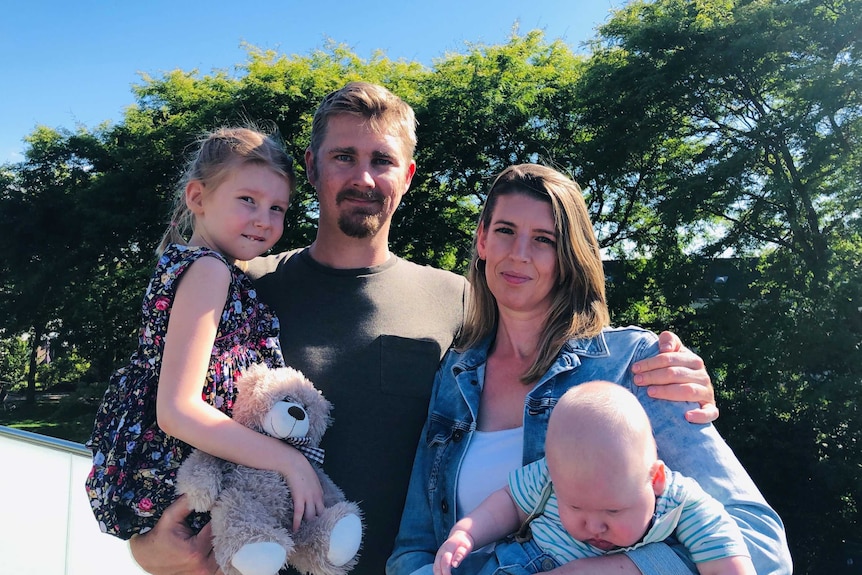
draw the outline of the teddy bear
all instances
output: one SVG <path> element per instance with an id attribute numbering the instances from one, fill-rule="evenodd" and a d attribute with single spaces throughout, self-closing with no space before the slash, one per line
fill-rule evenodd
<path id="1" fill-rule="evenodd" d="M 287 441 L 301 450 L 312 463 L 322 485 L 325 511 L 313 520 L 303 519 L 297 532 L 292 532 L 294 506 L 288 486 L 280 473 L 233 464 L 196 449 L 181 466 L 176 478 L 177 494 L 186 494 L 190 506 L 197 512 L 210 511 L 214 552 L 217 563 L 225 575 L 274 575 L 287 563 L 301 572 L 316 575 L 344 575 L 355 566 L 363 532 L 362 515 L 356 503 L 345 500 L 344 494 L 321 469 L 322 453 L 318 446 L 330 422 L 331 404 L 300 371 L 287 367 L 272 369 L 260 364 L 247 369 L 237 381 L 239 392 L 233 407 L 233 419 L 254 430 Z"/>

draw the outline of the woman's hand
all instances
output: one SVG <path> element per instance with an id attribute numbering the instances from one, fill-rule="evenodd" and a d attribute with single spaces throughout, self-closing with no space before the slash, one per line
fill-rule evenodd
<path id="1" fill-rule="evenodd" d="M 213 553 L 211 525 L 207 524 L 196 536 L 184 521 L 190 510 L 183 495 L 168 507 L 152 530 L 144 534 L 134 536 L 129 542 L 131 554 L 140 567 L 153 575 L 221 575 Z"/>
<path id="2" fill-rule="evenodd" d="M 679 338 L 671 332 L 665 331 L 659 335 L 659 354 L 636 363 L 632 367 L 635 385 L 648 386 L 648 393 L 651 397 L 674 401 L 689 401 L 699 403 L 700 408 L 686 412 L 686 419 L 692 423 L 708 423 L 717 419 L 719 414 L 710 377 L 701 358 L 683 346 Z"/>

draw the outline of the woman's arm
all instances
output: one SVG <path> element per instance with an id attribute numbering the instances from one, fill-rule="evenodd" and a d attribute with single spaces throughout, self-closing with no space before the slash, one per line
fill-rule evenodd
<path id="1" fill-rule="evenodd" d="M 157 417 L 159 425 L 165 432 L 216 457 L 250 467 L 275 471 L 283 475 L 289 485 L 296 508 L 293 525 L 296 530 L 303 516 L 310 519 L 323 511 L 322 489 L 316 473 L 308 461 L 299 451 L 277 439 L 262 434 L 232 420 L 226 415 L 201 399 L 202 384 L 206 378 L 213 346 L 230 284 L 230 271 L 219 259 L 204 257 L 192 263 L 182 277 L 178 286 L 168 325 L 157 394 Z"/>
<path id="2" fill-rule="evenodd" d="M 637 567 L 625 554 L 614 554 L 580 559 L 568 563 L 554 570 L 547 572 L 547 575 L 641 575 L 641 571 Z M 667 573 L 676 573 L 671 571 L 667 571 Z M 689 575 L 687 570 L 684 574 Z"/>
<path id="3" fill-rule="evenodd" d="M 748 557 L 733 556 L 704 562 L 697 564 L 700 575 L 757 575 Z"/>

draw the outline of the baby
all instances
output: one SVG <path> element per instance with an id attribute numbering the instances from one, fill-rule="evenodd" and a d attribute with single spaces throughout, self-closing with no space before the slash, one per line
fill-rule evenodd
<path id="1" fill-rule="evenodd" d="M 491 494 L 474 511 L 457 522 L 435 556 L 434 575 L 447 575 L 472 551 L 528 527 L 538 547 L 561 565 L 569 561 L 610 553 L 620 552 L 673 536 L 687 549 L 701 575 L 756 574 L 738 527 L 721 504 L 703 491 L 695 481 L 670 470 L 659 459 L 649 420 L 637 398 L 622 386 L 597 380 L 574 387 L 563 395 L 550 416 L 545 446 L 546 457 L 510 473 L 508 486 Z"/>

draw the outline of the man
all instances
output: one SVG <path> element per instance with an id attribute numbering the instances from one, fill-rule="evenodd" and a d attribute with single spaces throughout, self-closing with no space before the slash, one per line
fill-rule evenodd
<path id="1" fill-rule="evenodd" d="M 467 284 L 462 276 L 405 261 L 387 250 L 392 217 L 415 174 L 415 116 L 410 106 L 381 86 L 355 81 L 328 95 L 315 113 L 310 146 L 305 154 L 307 178 L 319 196 L 319 224 L 315 241 L 307 248 L 258 259 L 249 266 L 261 299 L 271 306 L 280 319 L 282 347 L 287 364 L 304 372 L 334 405 L 334 424 L 324 437 L 327 473 L 365 512 L 366 529 L 359 563 L 352 573 L 359 575 L 382 575 L 397 531 L 419 433 L 426 415 L 432 380 L 440 360 L 452 342 L 463 321 Z M 153 531 L 130 541 L 133 556 L 144 569 L 156 575 L 209 574 L 216 572 L 208 529 L 193 537 L 181 522 L 188 510 L 181 501 L 170 507 Z M 709 378 L 699 357 L 683 350 L 646 361 L 640 367 L 640 384 L 690 382 L 659 391 L 662 397 L 703 402 L 701 409 L 689 412 L 693 421 L 708 422 L 717 417 Z M 663 333 L 662 351 L 680 350 L 679 339 Z"/>

